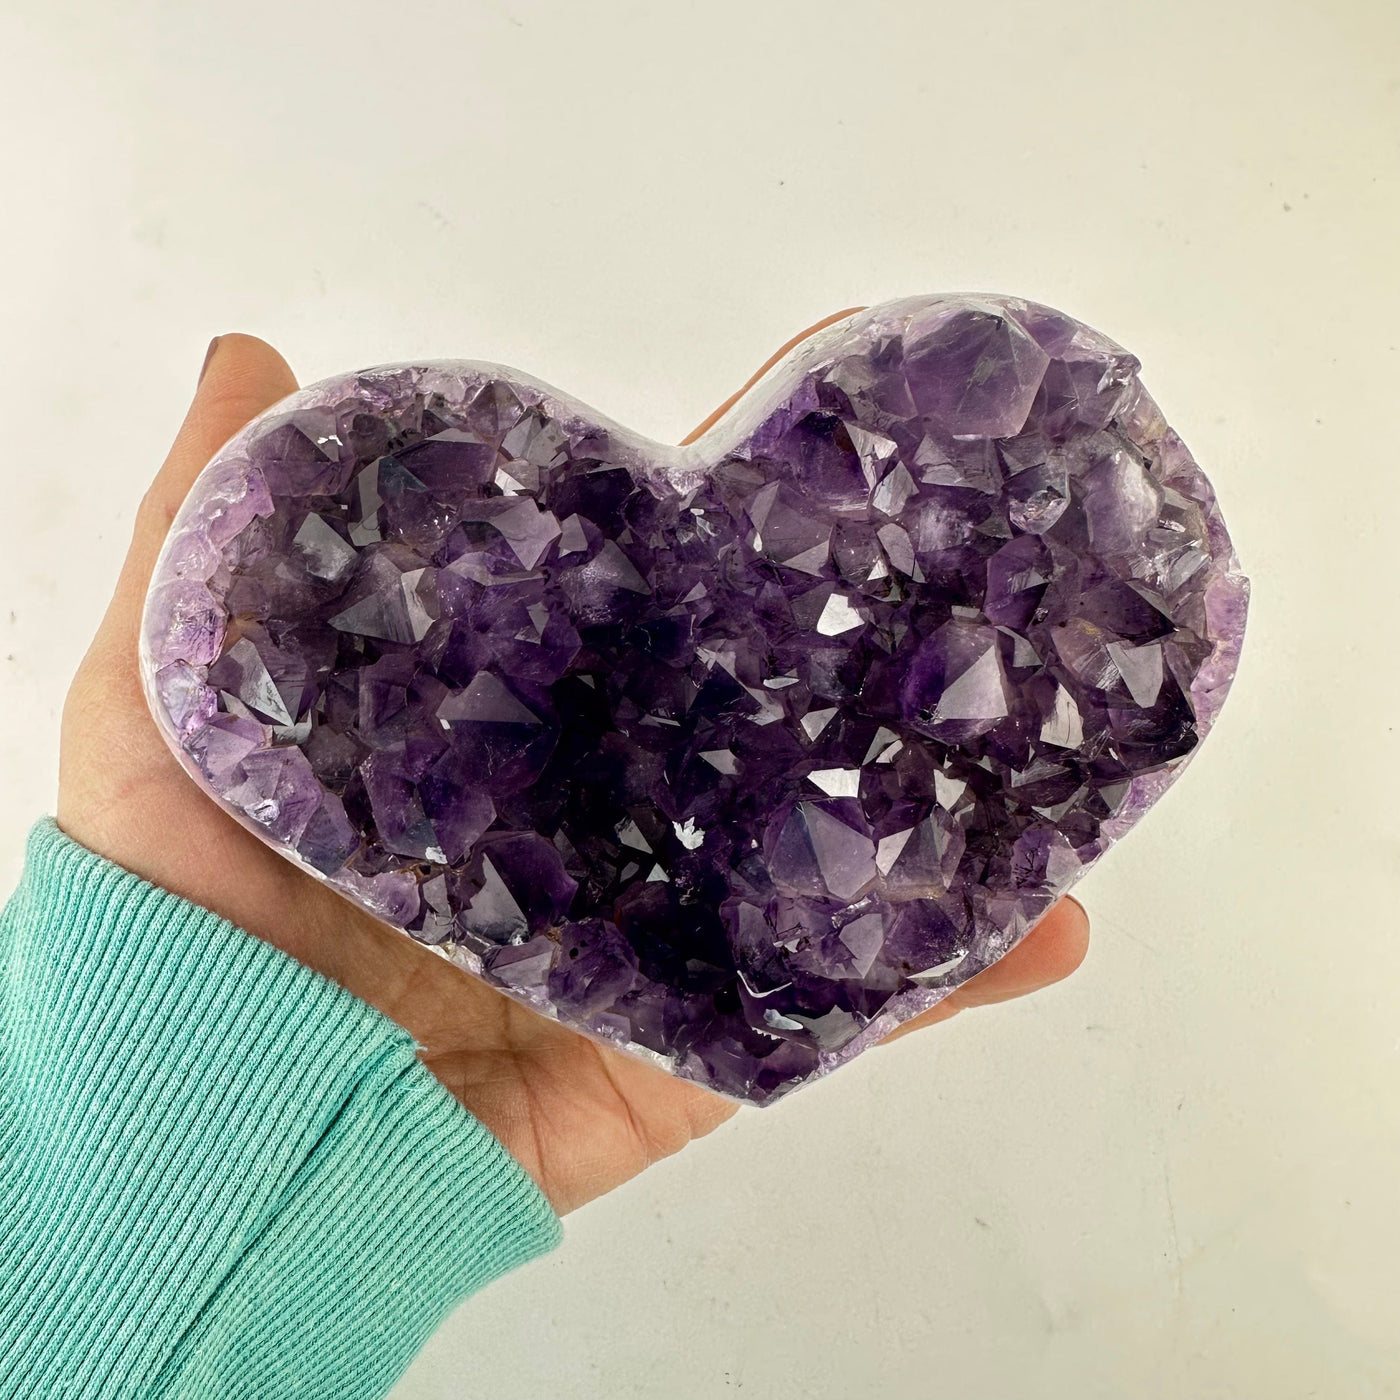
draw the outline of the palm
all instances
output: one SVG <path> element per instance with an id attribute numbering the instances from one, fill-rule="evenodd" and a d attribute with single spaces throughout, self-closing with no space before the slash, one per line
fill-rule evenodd
<path id="1" fill-rule="evenodd" d="M 107 616 L 73 683 L 64 711 L 58 818 L 71 837 L 144 878 L 208 908 L 323 973 L 410 1031 L 424 1064 L 489 1128 L 535 1178 L 560 1213 L 603 1193 L 732 1116 L 736 1106 L 709 1092 L 581 1037 L 504 996 L 365 914 L 275 853 L 205 797 L 166 748 L 145 705 L 136 664 L 140 607 L 160 543 L 194 476 L 218 447 L 250 417 L 297 387 L 284 362 L 268 347 L 248 337 L 226 336 L 170 456 L 141 508 L 132 547 Z M 911 1026 L 947 1018 L 962 1007 L 1023 994 L 1067 974 L 1082 957 L 1088 927 L 1079 908 L 1066 900 L 1010 955 Z"/>

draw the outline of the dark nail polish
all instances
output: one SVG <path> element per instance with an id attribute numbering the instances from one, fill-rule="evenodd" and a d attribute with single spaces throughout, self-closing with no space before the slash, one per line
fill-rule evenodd
<path id="1" fill-rule="evenodd" d="M 201 383 L 218 348 L 221 337 L 217 336 L 210 341 L 196 384 Z"/>

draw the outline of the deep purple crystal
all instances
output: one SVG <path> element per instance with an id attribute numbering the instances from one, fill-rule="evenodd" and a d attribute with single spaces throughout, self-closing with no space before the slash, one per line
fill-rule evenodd
<path id="1" fill-rule="evenodd" d="M 682 450 L 647 442 L 522 374 L 467 362 L 381 368 L 311 386 L 247 427 L 207 466 L 173 527 L 146 606 L 142 672 L 160 727 L 199 784 L 267 841 L 374 914 L 539 1010 L 727 1094 L 765 1103 L 849 1058 L 995 961 L 1156 799 L 1198 746 L 1229 690 L 1243 634 L 1247 592 L 1209 484 L 1137 380 L 1138 361 L 1098 333 L 1049 308 L 1002 297 L 925 297 L 859 313 L 802 344 L 699 442 Z"/>

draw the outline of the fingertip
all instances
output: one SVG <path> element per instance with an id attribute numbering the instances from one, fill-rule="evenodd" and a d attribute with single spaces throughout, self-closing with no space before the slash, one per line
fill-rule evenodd
<path id="1" fill-rule="evenodd" d="M 1049 982 L 1060 981 L 1076 972 L 1086 959 L 1090 941 L 1090 920 L 1084 906 L 1072 896 L 1064 896 L 1046 917 L 1046 921 L 1054 920 L 1052 938 L 1048 939 L 1042 953 L 1044 970 L 1049 974 Z"/>
<path id="2" fill-rule="evenodd" d="M 1083 964 L 1089 945 L 1089 920 L 1083 908 L 1076 900 L 1062 899 L 1037 922 L 1017 945 L 986 969 L 959 987 L 943 1005 L 959 1009 L 989 1005 L 1014 999 L 1039 991 L 1071 976 Z"/>
<path id="3" fill-rule="evenodd" d="M 151 491 L 154 503 L 168 516 L 178 506 L 195 477 L 222 445 L 249 421 L 297 389 L 297 381 L 285 358 L 272 346 L 256 336 L 235 332 L 218 335 L 210 343 L 200 374 L 195 396 Z"/>
<path id="4" fill-rule="evenodd" d="M 201 384 L 220 343 L 221 337 L 216 335 L 210 341 L 204 356 L 196 383 L 196 388 Z"/>
<path id="5" fill-rule="evenodd" d="M 284 357 L 273 347 L 256 336 L 235 332 L 218 335 L 209 345 L 193 400 L 164 462 L 140 504 L 121 587 L 124 606 L 131 607 L 131 598 L 144 590 L 161 543 L 195 479 L 219 449 L 248 422 L 297 389 L 297 381 Z"/>
<path id="6" fill-rule="evenodd" d="M 286 360 L 275 348 L 259 337 L 239 332 L 217 335 L 210 344 L 200 376 L 193 408 L 199 410 L 201 416 L 233 421 L 233 431 L 249 418 L 297 389 L 297 380 Z"/>

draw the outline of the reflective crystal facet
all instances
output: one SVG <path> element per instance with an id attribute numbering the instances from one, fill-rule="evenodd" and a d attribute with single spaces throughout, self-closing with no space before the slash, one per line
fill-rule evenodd
<path id="1" fill-rule="evenodd" d="M 527 376 L 465 361 L 376 369 L 310 386 L 246 428 L 205 470 L 176 521 L 149 593 L 142 641 L 145 687 L 162 731 L 196 780 L 247 827 L 369 912 L 544 1013 L 726 1094 L 763 1104 L 834 1068 L 992 963 L 1160 796 L 1214 721 L 1236 668 L 1248 596 L 1209 483 L 1141 386 L 1133 356 L 1061 312 L 1007 297 L 922 297 L 862 312 L 812 337 L 689 448 L 647 443 Z"/>

